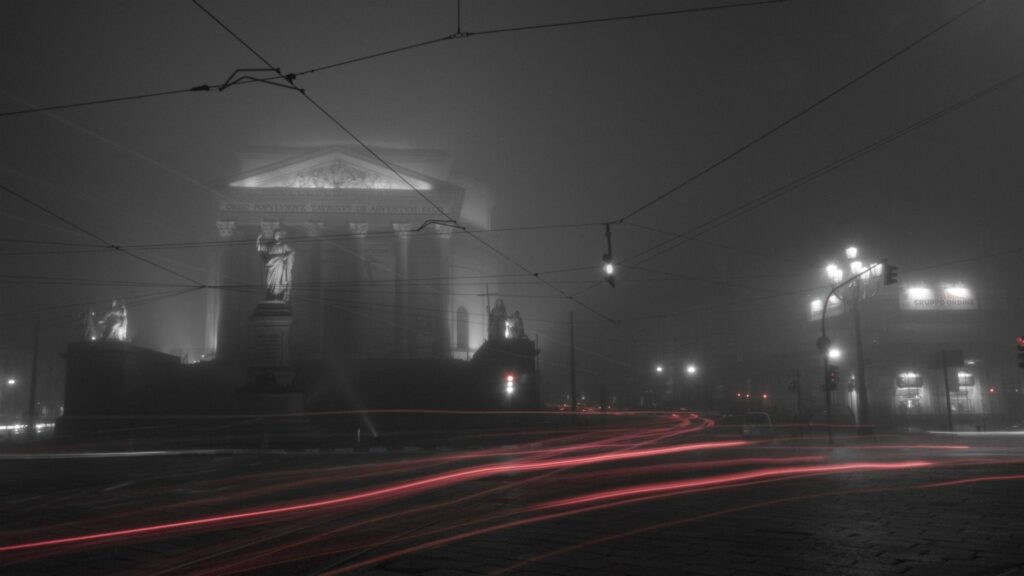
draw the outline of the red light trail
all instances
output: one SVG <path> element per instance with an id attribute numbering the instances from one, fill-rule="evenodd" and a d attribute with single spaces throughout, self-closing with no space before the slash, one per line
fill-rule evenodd
<path id="1" fill-rule="evenodd" d="M 339 497 L 252 511 L 220 515 L 126 529 L 0 546 L 0 553 L 77 543 L 134 536 L 194 527 L 222 524 L 244 520 L 257 519 L 368 501 L 390 496 L 404 496 L 464 481 L 502 474 L 516 473 L 572 467 L 703 450 L 731 448 L 747 445 L 746 441 L 725 441 L 674 446 L 523 463 L 485 465 L 392 485 L 384 488 L 369 490 Z"/>

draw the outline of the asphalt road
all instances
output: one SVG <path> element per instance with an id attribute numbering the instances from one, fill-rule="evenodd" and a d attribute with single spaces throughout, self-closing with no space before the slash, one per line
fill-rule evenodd
<path id="1" fill-rule="evenodd" d="M 668 418 L 639 424 L 626 420 L 521 444 L 472 449 L 424 451 L 353 451 L 59 452 L 51 448 L 0 454 L 0 572 L 7 574 L 644 574 L 923 574 L 1005 575 L 1024 573 L 1024 435 L 915 435 L 842 438 L 831 448 L 819 437 L 744 438 L 735 431 L 707 430 L 702 419 Z"/>

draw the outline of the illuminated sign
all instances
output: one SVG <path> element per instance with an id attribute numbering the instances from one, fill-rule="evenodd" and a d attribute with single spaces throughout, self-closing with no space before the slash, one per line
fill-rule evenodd
<path id="1" fill-rule="evenodd" d="M 920 284 L 907 286 L 902 293 L 900 300 L 900 309 L 911 311 L 949 311 L 975 310 L 978 308 L 976 296 L 972 290 L 960 284 L 942 284 L 936 287 Z"/>

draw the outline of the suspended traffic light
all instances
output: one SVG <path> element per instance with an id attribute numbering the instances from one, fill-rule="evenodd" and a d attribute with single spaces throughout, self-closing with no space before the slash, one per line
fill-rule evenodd
<path id="1" fill-rule="evenodd" d="M 607 253 L 604 254 L 602 258 L 603 263 L 604 279 L 610 286 L 615 287 L 615 268 L 613 263 L 611 235 L 610 223 L 606 223 L 606 229 Z"/>
<path id="2" fill-rule="evenodd" d="M 604 279 L 610 286 L 615 287 L 615 268 L 611 258 L 610 254 L 605 254 L 603 257 L 603 263 Z"/>
<path id="3" fill-rule="evenodd" d="M 889 285 L 894 284 L 898 282 L 897 274 L 898 268 L 897 266 L 891 264 L 887 263 L 883 263 L 883 273 L 884 285 Z"/>

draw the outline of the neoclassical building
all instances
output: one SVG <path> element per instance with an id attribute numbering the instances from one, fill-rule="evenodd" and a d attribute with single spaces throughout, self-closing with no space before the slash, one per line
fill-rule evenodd
<path id="1" fill-rule="evenodd" d="M 249 352 L 249 318 L 262 295 L 263 266 L 256 249 L 258 236 L 271 237 L 275 230 L 282 230 L 295 255 L 290 303 L 294 317 L 291 358 L 340 361 L 366 359 L 469 358 L 486 337 L 488 275 L 494 274 L 494 256 L 443 216 L 431 202 L 462 225 L 474 229 L 489 229 L 492 204 L 489 194 L 479 186 L 449 182 L 450 161 L 445 154 L 431 151 L 387 150 L 381 152 L 402 178 L 367 155 L 349 148 L 335 147 L 324 149 L 257 150 L 242 155 L 243 172 L 218 191 L 219 212 L 210 263 L 209 294 L 207 305 L 206 355 L 243 360 Z"/>

